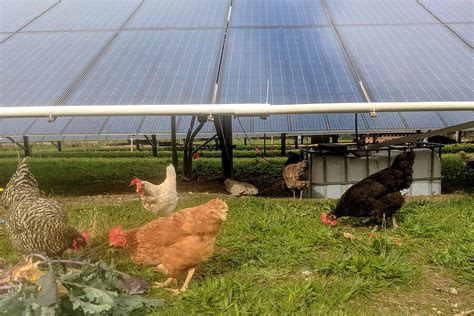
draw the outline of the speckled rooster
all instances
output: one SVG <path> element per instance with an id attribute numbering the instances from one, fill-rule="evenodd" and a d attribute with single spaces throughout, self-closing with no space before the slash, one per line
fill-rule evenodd
<path id="1" fill-rule="evenodd" d="M 77 249 L 86 245 L 88 237 L 87 233 L 80 234 L 77 230 L 68 224 L 68 218 L 66 213 L 59 203 L 55 201 L 41 197 L 40 191 L 36 180 L 29 169 L 25 158 L 18 166 L 15 174 L 11 177 L 2 194 L 2 204 L 5 209 L 7 226 L 11 239 L 12 243 L 16 250 L 23 254 L 38 253 L 45 254 L 49 256 L 60 256 L 67 248 Z"/>

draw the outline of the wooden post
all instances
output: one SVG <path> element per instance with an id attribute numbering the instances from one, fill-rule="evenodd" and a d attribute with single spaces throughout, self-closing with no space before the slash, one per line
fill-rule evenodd
<path id="1" fill-rule="evenodd" d="M 286 133 L 282 133 L 281 136 L 281 156 L 286 156 Z"/>
<path id="2" fill-rule="evenodd" d="M 456 143 L 461 143 L 462 141 L 462 131 L 456 131 L 455 136 Z"/>
<path id="3" fill-rule="evenodd" d="M 27 157 L 31 156 L 32 153 L 30 143 L 29 136 L 23 136 L 23 141 L 24 151 L 25 157 Z"/>
<path id="4" fill-rule="evenodd" d="M 175 169 L 176 171 L 178 167 L 178 159 L 177 148 L 176 129 L 176 116 L 171 116 L 171 135 L 172 155 L 172 163 Z"/>
<path id="5" fill-rule="evenodd" d="M 157 149 L 158 144 L 157 143 L 157 139 L 156 135 L 152 135 L 152 143 L 153 157 L 157 157 L 157 153 L 158 147 Z"/>
<path id="6" fill-rule="evenodd" d="M 266 136 L 264 133 L 263 140 L 263 155 L 266 156 Z"/>
<path id="7" fill-rule="evenodd" d="M 61 141 L 57 141 L 57 148 L 60 153 L 62 150 L 62 145 Z"/>
<path id="8" fill-rule="evenodd" d="M 298 136 L 294 136 L 294 143 L 295 149 L 298 149 Z"/>

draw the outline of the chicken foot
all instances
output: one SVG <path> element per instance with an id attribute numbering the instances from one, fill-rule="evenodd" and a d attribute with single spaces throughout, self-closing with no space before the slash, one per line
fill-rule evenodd
<path id="1" fill-rule="evenodd" d="M 156 288 L 160 288 L 169 286 L 172 282 L 176 282 L 177 280 L 174 278 L 169 278 L 164 282 L 155 282 L 153 286 L 151 287 Z"/>
<path id="2" fill-rule="evenodd" d="M 394 231 L 398 229 L 399 227 L 396 221 L 396 219 L 394 215 L 392 217 L 392 230 Z"/>
<path id="3" fill-rule="evenodd" d="M 188 270 L 188 273 L 184 283 L 182 287 L 178 289 L 168 289 L 174 294 L 178 294 L 182 293 L 186 291 L 191 280 L 195 271 L 195 268 L 193 268 Z"/>

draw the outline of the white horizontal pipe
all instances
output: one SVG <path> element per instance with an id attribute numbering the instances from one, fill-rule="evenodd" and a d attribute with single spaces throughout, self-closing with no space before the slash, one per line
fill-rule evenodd
<path id="1" fill-rule="evenodd" d="M 154 115 L 160 116 L 181 115 L 228 115 L 251 116 L 259 116 L 281 114 L 339 113 L 355 113 L 414 111 L 441 111 L 474 110 L 474 102 L 374 102 L 370 103 L 334 103 L 278 105 L 262 104 L 186 104 L 164 105 L 96 105 L 72 106 L 42 106 L 20 107 L 0 107 L 0 118 L 29 117 L 94 116 L 131 116 Z"/>

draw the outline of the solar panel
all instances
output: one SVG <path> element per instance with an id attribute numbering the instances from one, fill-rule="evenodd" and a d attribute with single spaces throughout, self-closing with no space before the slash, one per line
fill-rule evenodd
<path id="1" fill-rule="evenodd" d="M 401 114 L 406 122 L 409 129 L 418 129 L 439 128 L 444 128 L 445 124 L 440 119 L 436 112 L 402 112 Z"/>
<path id="2" fill-rule="evenodd" d="M 472 79 L 472 51 L 442 25 L 391 25 L 389 26 L 340 26 L 341 33 L 348 48 L 361 73 L 365 84 L 372 94 L 375 101 L 466 101 L 473 100 Z"/>
<path id="3" fill-rule="evenodd" d="M 36 119 L 35 123 L 25 132 L 28 135 L 43 135 L 60 134 L 72 118 L 67 118 L 59 117 L 54 122 L 50 122 L 45 118 L 40 118 Z"/>
<path id="4" fill-rule="evenodd" d="M 245 134 L 252 133 L 254 129 L 254 120 L 258 119 L 259 118 L 249 117 L 234 117 L 232 124 L 233 130 L 233 134 L 238 135 L 245 136 Z"/>
<path id="5" fill-rule="evenodd" d="M 131 16 L 142 2 L 138 0 L 63 0 L 59 2 L 47 0 L 26 1 L 0 0 L 0 106 L 57 105 L 76 79 L 81 79 L 64 103 L 69 105 L 96 104 L 173 104 L 212 103 L 225 27 L 229 12 L 231 0 L 148 0 Z M 217 95 L 217 103 L 260 103 L 283 104 L 333 102 L 363 102 L 362 97 L 338 39 L 320 1 L 302 0 L 233 0 Z M 374 101 L 472 101 L 472 50 L 433 17 L 422 5 L 410 0 L 326 0 L 350 54 Z M 0 135 L 31 135 L 33 140 L 70 139 L 114 139 L 112 135 L 155 134 L 165 136 L 170 134 L 170 117 L 146 117 L 93 117 L 59 118 L 50 123 L 45 119 L 0 119 Z M 354 114 L 312 114 L 308 115 L 273 115 L 265 119 L 245 117 L 233 120 L 233 133 L 254 135 L 288 133 L 328 133 L 332 131 L 352 131 L 354 127 Z M 358 117 L 360 131 L 431 129 L 473 120 L 474 112 L 379 113 L 375 119 L 364 113 Z M 428 9 L 473 46 L 472 0 L 420 0 Z M 190 120 L 188 116 L 177 118 L 180 138 L 186 135 Z M 119 28 L 129 17 L 128 30 L 118 33 L 102 55 L 98 55 Z M 209 136 L 215 132 L 214 124 L 208 122 L 199 136 Z M 86 68 L 95 56 L 99 57 L 91 68 Z M 22 31 L 5 41 L 9 35 L 23 27 Z"/>
<path id="6" fill-rule="evenodd" d="M 112 117 L 108 118 L 107 122 L 101 131 L 101 134 L 136 134 L 138 131 L 143 120 L 143 117 L 139 116 L 131 116 L 125 117 L 119 116 L 121 117 Z"/>
<path id="7" fill-rule="evenodd" d="M 452 29 L 461 37 L 472 46 L 474 46 L 474 23 L 459 23 L 455 24 L 449 24 L 449 27 Z"/>
<path id="8" fill-rule="evenodd" d="M 267 99 L 267 82 L 268 84 L 268 103 L 275 104 L 312 103 L 329 102 L 351 102 L 362 101 L 354 79 L 337 40 L 331 28 L 327 27 L 315 28 L 261 29 L 231 29 L 228 36 L 225 52 L 218 96 L 218 103 L 265 103 Z"/>
<path id="9" fill-rule="evenodd" d="M 320 1 L 300 0 L 234 0 L 233 5 L 230 23 L 231 27 L 250 26 L 288 26 L 328 25 L 329 23 Z"/>
<path id="10" fill-rule="evenodd" d="M 170 117 L 156 116 L 147 116 L 144 120 L 139 132 L 141 133 L 139 134 L 166 134 L 170 133 L 171 129 L 171 121 Z"/>
<path id="11" fill-rule="evenodd" d="M 157 104 L 210 103 L 214 85 L 223 32 L 219 30 L 200 30 L 135 31 L 126 31 L 117 36 L 110 48 L 84 79 L 79 87 L 65 103 L 70 104 Z"/>
<path id="12" fill-rule="evenodd" d="M 17 34 L 3 43 L 0 47 L 1 65 L 0 78 L 2 92 L 0 96 L 0 106 L 18 106 L 47 105 L 55 104 L 63 93 L 65 88 L 76 78 L 111 36 L 111 32 L 77 32 L 73 33 L 23 33 Z"/>
<path id="13" fill-rule="evenodd" d="M 324 114 L 310 114 L 306 115 L 289 115 L 290 125 L 290 132 L 316 131 L 327 131 L 328 127 L 326 119 Z"/>
<path id="14" fill-rule="evenodd" d="M 0 120 L 0 135 L 5 136 L 22 135 L 35 120 L 34 118 L 12 118 L 8 119 L 4 119 Z"/>
<path id="15" fill-rule="evenodd" d="M 54 5 L 60 1 L 48 0 L 27 1 L 7 0 L 2 0 L 0 3 L 0 32 L 15 32 L 40 15 Z"/>
<path id="16" fill-rule="evenodd" d="M 254 123 L 254 132 L 259 134 L 268 133 L 280 133 L 283 131 L 290 131 L 289 120 L 288 115 L 273 115 L 263 119 L 255 118 Z"/>
<path id="17" fill-rule="evenodd" d="M 7 37 L 8 37 L 13 33 L 0 33 L 0 43 L 4 41 Z"/>
<path id="18" fill-rule="evenodd" d="M 472 0 L 420 0 L 420 2 L 430 10 L 434 14 L 441 20 L 446 23 L 457 22 L 474 22 L 474 13 L 473 15 L 474 6 Z"/>
<path id="19" fill-rule="evenodd" d="M 338 113 L 336 114 L 326 114 L 329 126 L 329 130 L 343 131 L 346 130 L 355 130 L 355 115 L 350 113 Z M 360 115 L 358 118 L 358 126 L 359 130 L 366 130 L 367 128 L 362 117 Z"/>
<path id="20" fill-rule="evenodd" d="M 399 23 L 437 23 L 436 19 L 415 1 L 409 0 L 353 0 L 349 1 L 343 0 L 328 0 L 327 2 L 335 24 L 343 25 L 346 24 L 376 24 Z"/>
<path id="21" fill-rule="evenodd" d="M 105 117 L 74 117 L 65 128 L 63 131 L 63 135 L 86 134 L 99 134 L 101 131 L 103 126 L 106 122 L 107 118 Z"/>
<path id="22" fill-rule="evenodd" d="M 50 10 L 24 29 L 24 31 L 79 30 L 93 30 L 116 29 L 120 27 L 140 4 L 139 0 L 117 0 L 113 1 L 107 0 L 81 1 L 83 0 L 62 0 L 61 3 Z"/>
<path id="23" fill-rule="evenodd" d="M 225 27 L 230 4 L 230 0 L 201 0 L 197 1 L 189 0 L 162 0 L 158 1 L 146 1 L 137 13 L 128 24 L 125 28 L 138 28 L 142 29 L 159 28 L 186 28 L 209 27 Z"/>
<path id="24" fill-rule="evenodd" d="M 467 122 L 474 121 L 474 111 L 442 111 L 444 112 L 439 112 L 442 118 L 447 124 L 449 126 L 460 124 Z"/>
<path id="25" fill-rule="evenodd" d="M 381 112 L 382 113 L 377 113 L 377 117 L 373 117 L 368 114 L 363 114 L 359 117 L 363 117 L 367 123 L 368 130 L 378 131 L 376 130 L 383 131 L 396 130 L 405 129 L 406 127 L 399 113 Z"/>

